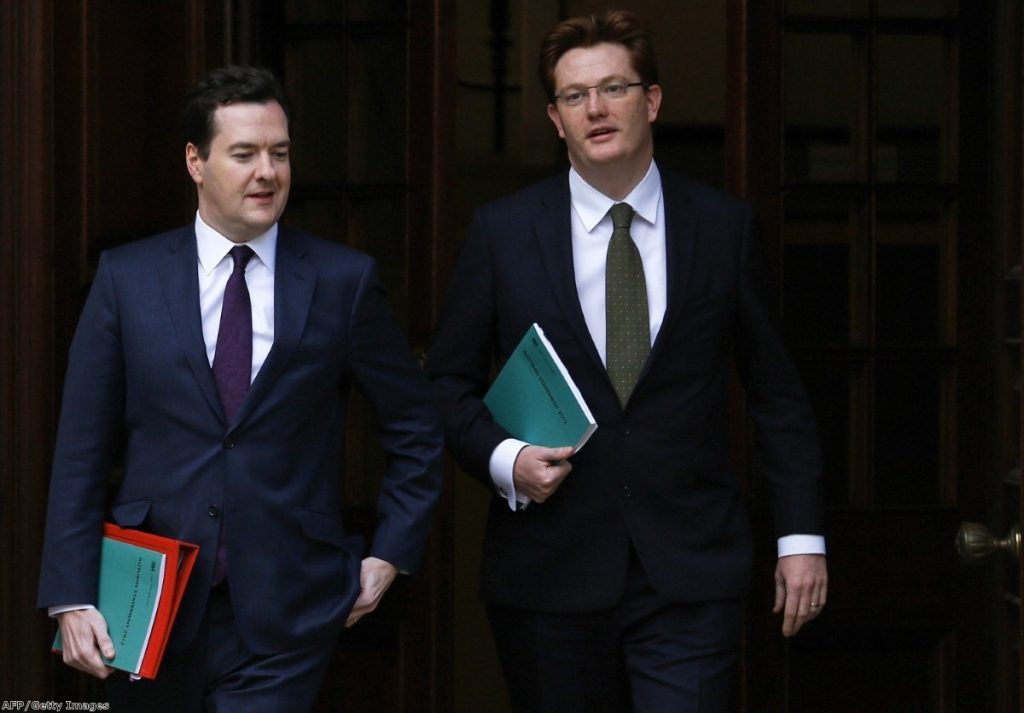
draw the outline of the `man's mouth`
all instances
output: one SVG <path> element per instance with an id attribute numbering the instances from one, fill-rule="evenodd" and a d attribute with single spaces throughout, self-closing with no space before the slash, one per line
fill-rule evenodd
<path id="1" fill-rule="evenodd" d="M 587 138 L 598 138 L 609 135 L 616 132 L 615 128 L 610 127 L 600 127 L 591 131 L 587 134 Z"/>

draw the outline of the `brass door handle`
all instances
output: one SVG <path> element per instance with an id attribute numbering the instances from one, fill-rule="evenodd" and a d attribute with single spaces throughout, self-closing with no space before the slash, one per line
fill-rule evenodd
<path id="1" fill-rule="evenodd" d="M 1019 563 L 1021 556 L 1021 530 L 1019 525 L 1015 524 L 1005 538 L 1001 539 L 996 538 L 988 528 L 978 523 L 963 522 L 957 535 L 956 547 L 961 560 L 968 563 L 978 561 L 987 557 L 998 550 L 1006 552 L 1015 562 Z"/>

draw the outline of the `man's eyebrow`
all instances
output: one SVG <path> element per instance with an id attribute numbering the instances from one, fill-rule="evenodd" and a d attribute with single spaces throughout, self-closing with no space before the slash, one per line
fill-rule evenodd
<path id="1" fill-rule="evenodd" d="M 245 149 L 253 149 L 258 148 L 258 144 L 251 142 L 239 141 L 228 146 L 228 150 Z M 290 140 L 282 140 L 272 145 L 271 148 L 286 148 L 290 147 Z"/>
<path id="2" fill-rule="evenodd" d="M 588 85 L 593 87 L 597 87 L 609 82 L 620 81 L 627 82 L 631 81 L 622 75 L 614 74 L 603 78 L 593 85 Z M 579 82 L 568 85 L 562 89 L 564 90 L 568 89 L 586 89 L 589 86 L 582 82 Z"/>

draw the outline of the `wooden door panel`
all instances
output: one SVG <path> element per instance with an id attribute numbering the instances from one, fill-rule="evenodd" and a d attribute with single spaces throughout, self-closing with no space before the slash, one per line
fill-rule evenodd
<path id="1" fill-rule="evenodd" d="M 960 569 L 953 545 L 961 518 L 990 508 L 998 446 L 994 325 L 990 320 L 997 279 L 984 195 L 991 178 L 978 157 L 993 149 L 987 135 L 985 38 L 994 18 L 974 3 L 781 0 L 743 3 L 748 30 L 745 121 L 764 141 L 745 141 L 743 189 L 759 208 L 765 240 L 781 285 L 783 324 L 817 411 L 826 452 L 830 591 L 825 613 L 793 641 L 781 642 L 776 621 L 752 610 L 745 675 L 746 711 L 996 711 L 990 684 L 995 651 L 992 641 L 991 571 Z M 775 553 L 766 546 L 756 567 L 766 586 Z"/>

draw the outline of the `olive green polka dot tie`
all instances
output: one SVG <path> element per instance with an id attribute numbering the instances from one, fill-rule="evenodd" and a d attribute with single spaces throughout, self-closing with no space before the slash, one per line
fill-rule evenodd
<path id="1" fill-rule="evenodd" d="M 621 405 L 625 407 L 650 350 L 649 314 L 642 261 L 638 250 L 628 231 L 634 212 L 631 206 L 625 203 L 612 205 L 610 212 L 614 227 L 607 254 L 606 275 L 606 356 L 608 373 Z"/>

